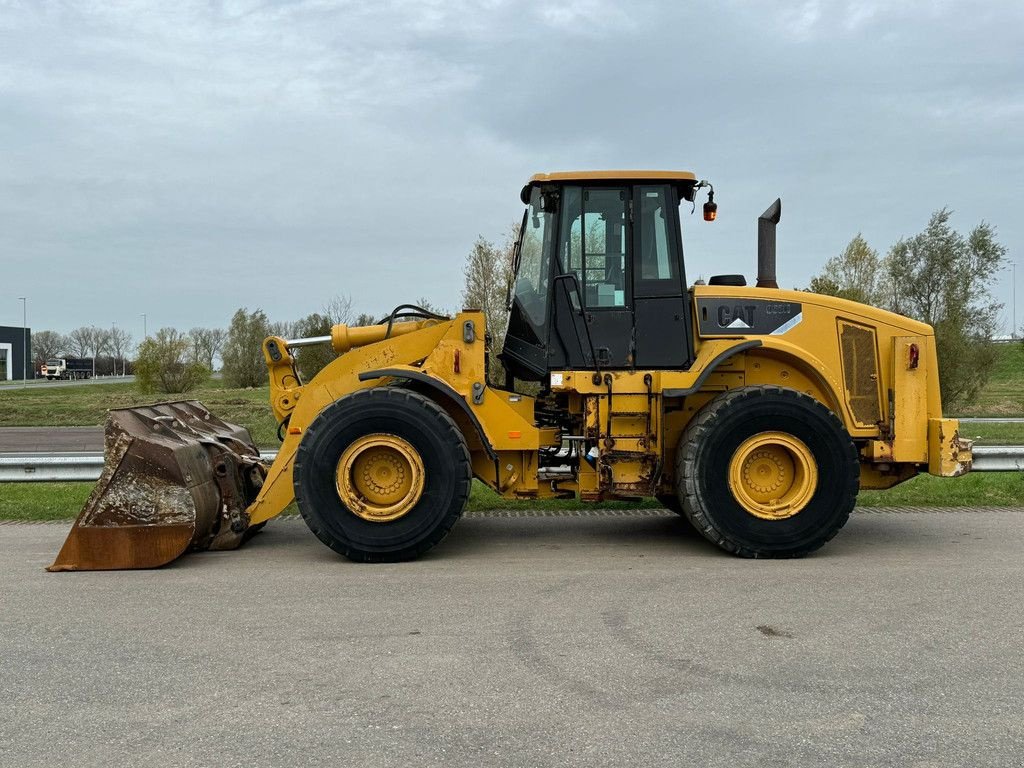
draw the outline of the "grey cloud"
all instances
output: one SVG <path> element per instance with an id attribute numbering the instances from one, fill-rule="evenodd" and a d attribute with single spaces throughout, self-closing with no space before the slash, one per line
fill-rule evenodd
<path id="1" fill-rule="evenodd" d="M 1024 239 L 1019 207 L 1022 167 L 1024 13 L 1016 3 L 620 3 L 580 0 L 556 4 L 519 2 L 7 4 L 0 11 L 0 257 L 0 323 L 21 321 L 16 296 L 28 294 L 35 327 L 69 328 L 81 324 L 129 324 L 146 310 L 151 325 L 223 324 L 237 305 L 260 306 L 280 320 L 314 311 L 335 293 L 351 293 L 359 309 L 374 312 L 421 295 L 453 308 L 458 300 L 463 258 L 478 233 L 498 238 L 519 215 L 518 190 L 529 173 L 574 167 L 688 167 L 715 182 L 722 218 L 712 226 L 686 219 L 690 274 L 753 270 L 754 218 L 779 193 L 784 199 L 779 272 L 787 284 L 801 284 L 859 230 L 879 249 L 923 227 L 931 210 L 949 204 L 963 229 L 984 218 L 996 224 L 1015 257 Z M 62 301 L 43 307 L 42 298 L 63 290 Z"/>

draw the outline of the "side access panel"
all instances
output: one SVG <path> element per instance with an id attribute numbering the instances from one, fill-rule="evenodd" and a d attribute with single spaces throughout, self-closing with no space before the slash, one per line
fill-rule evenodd
<path id="1" fill-rule="evenodd" d="M 691 325 L 685 298 L 681 296 L 666 296 L 635 299 L 635 337 L 636 341 L 635 364 L 638 369 L 663 368 L 678 369 L 690 363 L 691 335 Z"/>

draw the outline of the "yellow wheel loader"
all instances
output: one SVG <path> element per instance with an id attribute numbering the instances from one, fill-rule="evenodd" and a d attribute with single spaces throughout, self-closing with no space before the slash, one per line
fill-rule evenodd
<path id="1" fill-rule="evenodd" d="M 689 287 L 685 276 L 679 209 L 708 188 L 703 218 L 713 221 L 717 212 L 711 185 L 686 172 L 616 171 L 540 174 L 531 178 L 520 195 L 526 207 L 516 251 L 508 330 L 501 350 L 492 347 L 482 312 L 467 310 L 447 319 L 404 304 L 377 326 L 335 326 L 330 336 L 308 339 L 267 338 L 263 348 L 282 445 L 268 468 L 244 429 L 218 420 L 195 401 L 111 411 L 106 428 L 106 468 L 51 570 L 156 567 L 190 550 L 233 548 L 295 501 L 310 530 L 327 546 L 355 561 L 395 561 L 415 558 L 442 540 L 463 513 L 474 477 L 509 499 L 577 498 L 591 500 L 657 497 L 725 551 L 744 557 L 798 557 L 820 548 L 846 523 L 860 488 L 888 488 L 921 472 L 954 477 L 971 468 L 971 444 L 959 438 L 957 421 L 943 418 L 933 330 L 920 322 L 843 299 L 778 289 L 775 273 L 775 230 L 782 208 L 778 200 L 759 218 L 757 286 L 748 287 L 741 275 L 721 275 Z M 303 346 L 330 344 L 338 356 L 310 381 L 301 381 L 294 357 Z"/>

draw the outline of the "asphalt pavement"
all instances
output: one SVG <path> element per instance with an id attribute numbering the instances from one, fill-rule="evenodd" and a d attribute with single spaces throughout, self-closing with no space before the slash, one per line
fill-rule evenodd
<path id="1" fill-rule="evenodd" d="M 237 552 L 193 554 L 160 571 L 50 574 L 44 572 L 65 536 L 67 525 L 0 525 L 0 764 L 15 766 L 605 766 L 1015 766 L 1024 754 L 1024 509 L 950 512 L 857 512 L 839 536 L 814 557 L 790 561 L 745 561 L 726 556 L 691 533 L 682 519 L 660 511 L 553 517 L 486 516 L 463 519 L 444 543 L 419 562 L 391 565 L 353 565 L 322 546 L 297 518 L 277 521 Z"/>
<path id="2" fill-rule="evenodd" d="M 96 453 L 104 451 L 104 432 L 102 426 L 84 427 L 0 427 L 0 453 L 13 453 L 17 454 L 47 452 L 57 453 L 80 452 Z"/>
<path id="3" fill-rule="evenodd" d="M 63 380 L 58 379 L 50 380 L 43 378 L 30 379 L 26 382 L 21 380 L 0 382 L 0 392 L 7 388 L 42 388 L 55 387 L 78 386 L 88 384 L 120 384 L 131 383 L 135 381 L 134 374 L 124 376 L 100 376 L 87 379 Z"/>

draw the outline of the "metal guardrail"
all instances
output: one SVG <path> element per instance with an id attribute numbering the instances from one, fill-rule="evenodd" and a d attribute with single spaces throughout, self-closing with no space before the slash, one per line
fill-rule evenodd
<path id="1" fill-rule="evenodd" d="M 973 450 L 973 464 L 972 471 L 1017 471 L 1024 470 L 1024 446 L 996 446 L 974 445 Z"/>
<path id="2" fill-rule="evenodd" d="M 39 453 L 9 456 L 0 456 L 0 482 L 51 482 L 94 481 L 99 478 L 104 463 L 102 454 L 76 455 L 59 455 Z"/>
<path id="3" fill-rule="evenodd" d="M 104 463 L 103 454 L 83 453 L 71 454 L 30 453 L 17 455 L 11 454 L 0 454 L 0 483 L 11 482 L 88 482 L 95 481 L 100 477 Z M 261 452 L 261 458 L 271 462 L 277 455 L 276 451 Z"/>
<path id="4" fill-rule="evenodd" d="M 0 483 L 9 482 L 84 482 L 98 480 L 103 467 L 103 454 L 58 454 L 34 453 L 20 455 L 0 454 Z M 974 458 L 973 471 L 1024 471 L 1024 446 L 991 446 L 975 445 L 973 451 Z M 277 456 L 277 451 L 261 452 L 261 458 L 270 462 Z"/>

